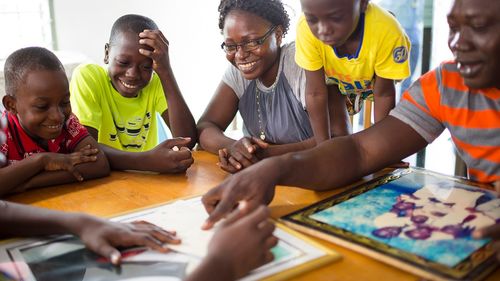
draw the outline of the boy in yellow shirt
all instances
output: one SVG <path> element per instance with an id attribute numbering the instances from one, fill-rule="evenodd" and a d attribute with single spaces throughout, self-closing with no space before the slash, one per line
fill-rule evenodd
<path id="1" fill-rule="evenodd" d="M 378 6 L 366 0 L 301 0 L 302 9 L 305 15 L 299 19 L 297 31 L 295 59 L 298 65 L 306 70 L 306 104 L 317 144 L 330 138 L 328 119 L 329 112 L 327 106 L 328 94 L 342 94 L 347 96 L 348 112 L 352 115 L 360 111 L 363 100 L 369 98 L 374 98 L 375 123 L 384 118 L 395 105 L 395 81 L 402 80 L 410 75 L 408 56 L 410 48 L 410 42 L 402 28 L 393 16 Z M 332 93 L 327 91 L 327 85 L 337 84 L 339 88 Z"/>

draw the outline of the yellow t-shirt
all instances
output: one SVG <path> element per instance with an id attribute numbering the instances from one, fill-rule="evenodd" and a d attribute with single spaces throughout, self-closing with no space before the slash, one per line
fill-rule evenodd
<path id="1" fill-rule="evenodd" d="M 95 64 L 84 64 L 77 67 L 74 71 L 70 82 L 71 104 L 74 113 L 83 125 L 98 129 L 98 142 L 120 150 L 136 152 L 151 150 L 158 144 L 158 137 L 156 112 L 162 113 L 168 108 L 161 81 L 155 72 L 149 84 L 134 98 L 126 98 L 119 94 L 113 87 L 107 72 L 103 67 Z"/>
<path id="2" fill-rule="evenodd" d="M 339 57 L 331 46 L 325 44 L 313 35 L 304 16 L 299 19 L 297 31 L 295 60 L 298 65 L 309 71 L 315 71 L 323 67 L 328 85 L 337 84 L 342 94 L 349 96 L 353 94 L 357 95 L 362 94 L 363 99 L 373 94 L 373 84 L 375 75 L 387 79 L 400 80 L 404 79 L 410 75 L 408 56 L 410 49 L 410 42 L 403 29 L 392 15 L 375 4 L 369 3 L 364 15 L 359 19 L 363 31 L 357 53 L 351 57 Z"/>

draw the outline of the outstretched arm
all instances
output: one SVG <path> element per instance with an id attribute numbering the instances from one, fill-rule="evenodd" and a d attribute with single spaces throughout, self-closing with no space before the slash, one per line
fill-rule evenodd
<path id="1" fill-rule="evenodd" d="M 353 182 L 363 176 L 376 171 L 400 160 L 409 155 L 418 151 L 427 145 L 426 141 L 414 130 L 409 125 L 389 115 L 384 120 L 361 132 L 348 136 L 334 138 L 312 149 L 266 159 L 238 173 L 227 178 L 219 185 L 215 187 L 205 194 L 202 200 L 207 211 L 210 215 L 206 224 L 206 228 L 210 228 L 213 224 L 229 213 L 241 201 L 247 201 L 249 206 L 254 208 L 260 204 L 268 204 L 274 196 L 275 184 L 294 186 L 320 191 L 340 187 Z"/>
<path id="2" fill-rule="evenodd" d="M 190 137 L 191 140 L 187 146 L 193 148 L 197 141 L 197 134 L 194 119 L 184 99 L 178 86 L 170 64 L 169 55 L 169 43 L 160 30 L 145 30 L 139 34 L 140 39 L 138 43 L 150 46 L 153 50 L 140 49 L 139 52 L 145 56 L 153 59 L 153 68 L 160 78 L 165 96 L 168 103 L 168 109 L 161 115 L 169 127 L 174 137 Z"/>
<path id="3" fill-rule="evenodd" d="M 282 173 L 278 177 L 278 184 L 297 186 L 315 190 L 325 190 L 349 184 L 365 175 L 372 173 L 398 161 L 418 151 L 426 146 L 427 142 L 413 129 L 408 125 L 394 117 L 388 116 L 384 120 L 365 130 L 350 136 L 336 138 L 321 145 L 314 149 L 287 155 L 280 159 L 281 163 L 286 163 Z"/>
<path id="4" fill-rule="evenodd" d="M 165 243 L 173 243 L 177 244 L 181 241 L 175 236 L 175 232 L 169 232 L 146 222 L 136 222 L 128 224 L 117 223 L 80 213 L 67 213 L 55 211 L 2 201 L 0 201 L 0 235 L 3 238 L 15 236 L 30 236 L 52 234 L 59 234 L 70 233 L 79 236 L 88 248 L 97 253 L 110 259 L 112 263 L 119 264 L 121 257 L 120 252 L 114 247 L 119 246 L 146 246 L 159 251 L 164 251 L 168 250 L 162 245 Z"/>

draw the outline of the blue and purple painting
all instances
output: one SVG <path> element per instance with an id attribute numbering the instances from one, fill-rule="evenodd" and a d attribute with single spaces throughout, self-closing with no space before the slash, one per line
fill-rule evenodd
<path id="1" fill-rule="evenodd" d="M 500 222 L 500 201 L 491 193 L 459 183 L 428 174 L 416 173 L 410 173 L 388 183 L 384 184 L 357 196 L 311 215 L 310 218 L 389 245 L 395 248 L 417 255 L 430 261 L 454 267 L 488 242 L 488 240 L 476 240 L 471 237 L 471 233 L 476 229 Z"/>

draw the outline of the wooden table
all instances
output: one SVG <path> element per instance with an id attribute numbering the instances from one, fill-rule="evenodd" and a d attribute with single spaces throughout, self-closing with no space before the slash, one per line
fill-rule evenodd
<path id="1" fill-rule="evenodd" d="M 100 216 L 108 217 L 187 196 L 201 195 L 222 181 L 228 175 L 216 166 L 217 157 L 206 152 L 200 151 L 194 151 L 195 163 L 188 170 L 186 174 L 174 175 L 160 175 L 126 172 L 113 172 L 110 177 L 85 182 L 31 190 L 27 192 L 5 198 L 10 201 L 58 210 L 84 212 Z M 351 280 L 355 281 L 364 280 L 417 280 L 421 278 L 334 244 L 313 238 L 320 243 L 337 251 L 343 256 L 342 260 L 296 277 L 291 280 Z M 277 218 L 298 209 L 339 192 L 345 189 L 326 192 L 316 192 L 295 188 L 278 186 L 275 198 L 271 205 L 272 217 Z M 500 280 L 500 268 L 485 280 Z"/>

